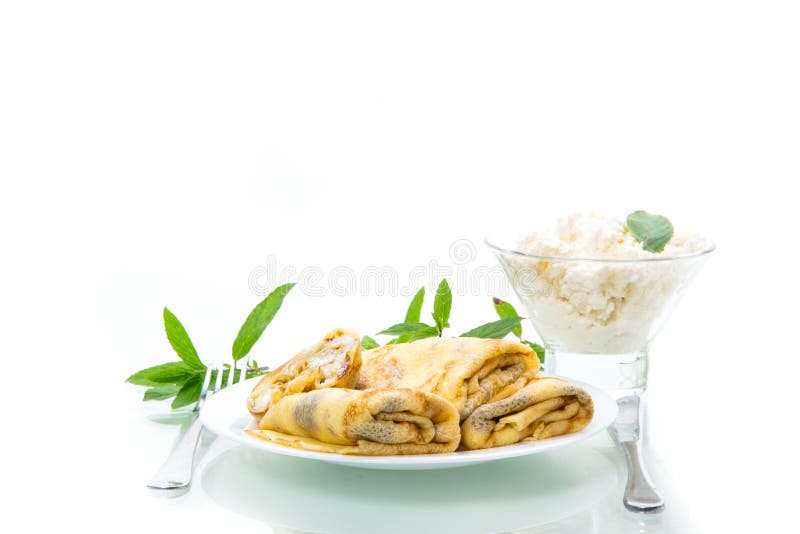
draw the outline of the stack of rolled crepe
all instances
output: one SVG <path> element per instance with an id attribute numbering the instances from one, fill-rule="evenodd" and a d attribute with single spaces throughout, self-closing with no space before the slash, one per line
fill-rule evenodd
<path id="1" fill-rule="evenodd" d="M 358 335 L 348 330 L 334 330 L 318 343 L 302 351 L 290 360 L 261 379 L 248 398 L 248 410 L 259 419 L 259 430 L 246 430 L 251 435 L 283 445 L 315 451 L 367 455 L 390 455 L 453 452 L 460 442 L 459 416 L 453 405 L 437 395 L 421 391 L 401 388 L 361 390 L 349 389 L 355 385 L 361 364 L 360 341 Z"/>
<path id="2" fill-rule="evenodd" d="M 261 430 L 249 432 L 279 444 L 316 451 L 366 455 L 394 455 L 451 452 L 457 448 L 460 438 L 458 415 L 453 406 L 439 396 L 411 389 L 384 389 L 360 390 L 329 388 L 285 397 L 267 412 L 258 425 Z"/>
<path id="3" fill-rule="evenodd" d="M 404 387 L 435 393 L 449 401 L 457 408 L 461 422 L 461 447 L 465 449 L 479 449 L 547 438 L 580 431 L 590 423 L 593 413 L 593 405 L 590 395 L 577 386 L 555 377 L 538 377 L 539 361 L 533 350 L 523 344 L 504 340 L 459 337 L 455 338 L 429 338 L 405 344 L 388 345 L 363 353 L 357 388 L 364 389 L 376 387 Z"/>
<path id="4" fill-rule="evenodd" d="M 349 330 L 336 330 L 261 379 L 248 399 L 248 410 L 259 419 L 259 429 L 246 431 L 252 435 L 283 445 L 321 452 L 369 455 L 417 454 L 451 452 L 457 449 L 479 449 L 550 437 L 580 431 L 590 422 L 593 411 L 591 397 L 580 388 L 561 379 L 537 376 L 539 362 L 534 352 L 526 345 L 503 340 L 471 338 L 430 338 L 409 343 L 389 345 L 361 353 L 359 337 Z"/>

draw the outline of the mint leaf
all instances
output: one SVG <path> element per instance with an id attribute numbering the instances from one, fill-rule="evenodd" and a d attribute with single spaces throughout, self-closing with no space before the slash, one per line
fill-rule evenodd
<path id="1" fill-rule="evenodd" d="M 203 378 L 204 378 L 202 373 L 198 373 L 190 379 L 181 387 L 171 405 L 172 409 L 180 408 L 191 404 L 197 401 L 199 398 L 202 387 Z"/>
<path id="2" fill-rule="evenodd" d="M 452 305 L 452 294 L 448 283 L 446 279 L 443 279 L 438 286 L 434 301 L 434 309 L 432 316 L 438 329 L 439 336 L 441 336 L 443 329 L 450 326 L 448 321 Z"/>
<path id="3" fill-rule="evenodd" d="M 409 323 L 416 322 L 416 323 L 420 322 L 421 308 L 423 303 L 425 292 L 425 288 L 421 287 L 412 299 L 407 311 L 404 322 Z"/>
<path id="4" fill-rule="evenodd" d="M 497 315 L 502 319 L 504 318 L 517 317 L 518 314 L 513 305 L 493 296 L 493 302 Z M 519 338 L 521 338 L 522 332 L 522 325 L 520 323 L 512 329 L 513 334 Z"/>
<path id="5" fill-rule="evenodd" d="M 525 340 L 520 340 L 520 342 L 528 346 L 533 349 L 536 353 L 540 363 L 544 363 L 545 359 L 545 349 L 541 346 L 535 343 Z"/>
<path id="6" fill-rule="evenodd" d="M 280 308 L 285 297 L 294 286 L 294 282 L 279 286 L 274 290 L 251 311 L 241 328 L 233 344 L 232 353 L 234 359 L 238 360 L 247 355 L 258 340 L 267 326 L 274 317 Z"/>
<path id="7" fill-rule="evenodd" d="M 182 387 L 177 384 L 170 384 L 151 388 L 146 390 L 143 397 L 143 401 L 160 400 L 164 400 L 175 396 Z"/>
<path id="8" fill-rule="evenodd" d="M 155 387 L 182 382 L 199 371 L 184 362 L 171 362 L 144 369 L 128 377 L 127 382 L 137 385 Z"/>
<path id="9" fill-rule="evenodd" d="M 177 317 L 173 314 L 165 307 L 163 311 L 163 316 L 166 334 L 169 342 L 173 349 L 182 360 L 195 369 L 204 369 L 205 367 L 199 358 L 194 346 L 185 329 Z"/>
<path id="10" fill-rule="evenodd" d="M 429 329 L 433 329 L 438 332 L 439 331 L 435 327 L 422 323 L 411 322 L 407 323 L 398 323 L 382 331 L 378 332 L 378 334 L 400 335 L 415 334 Z"/>
<path id="11" fill-rule="evenodd" d="M 663 251 L 664 247 L 673 235 L 674 231 L 673 226 L 667 218 L 661 215 L 653 215 L 643 211 L 639 210 L 628 215 L 626 221 L 627 227 L 638 242 L 640 242 L 645 250 L 656 253 Z"/>
<path id="12" fill-rule="evenodd" d="M 521 317 L 507 317 L 494 322 L 488 323 L 477 327 L 460 335 L 460 337 L 493 338 L 496 339 L 501 339 L 514 330 L 515 326 L 519 325 L 523 318 Z"/>
<path id="13" fill-rule="evenodd" d="M 387 342 L 387 345 L 405 343 L 431 337 L 435 337 L 439 335 L 439 331 L 437 327 L 433 326 L 429 326 L 412 334 L 407 334 L 399 336 Z"/>
<path id="14" fill-rule="evenodd" d="M 378 342 L 369 336 L 364 335 L 361 340 L 361 346 L 362 350 L 369 350 L 380 346 Z"/>
<path id="15" fill-rule="evenodd" d="M 439 331 L 436 327 L 432 326 L 428 326 L 414 333 L 405 335 L 406 336 L 399 336 L 402 338 L 400 342 L 408 342 L 426 338 L 438 336 Z"/>

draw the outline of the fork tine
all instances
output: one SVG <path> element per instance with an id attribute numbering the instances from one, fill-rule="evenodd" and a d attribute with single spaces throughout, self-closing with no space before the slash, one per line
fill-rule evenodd
<path id="1" fill-rule="evenodd" d="M 222 380 L 224 369 L 224 361 L 215 361 L 214 367 L 216 368 L 217 374 L 215 381 L 213 392 L 214 394 L 220 390 L 222 384 Z"/>
<path id="2" fill-rule="evenodd" d="M 237 383 L 241 382 L 245 380 L 246 380 L 247 369 L 249 368 L 250 364 L 251 357 L 248 355 L 241 369 L 239 379 L 235 382 Z"/>
<path id="3" fill-rule="evenodd" d="M 194 411 L 199 411 L 206 399 L 207 395 L 213 368 L 213 365 L 207 367 L 201 388 L 200 395 L 198 401 L 195 406 Z"/>
<path id="4" fill-rule="evenodd" d="M 236 369 L 237 361 L 233 359 L 231 364 L 230 364 L 228 377 L 227 378 L 225 382 L 225 386 L 226 388 L 232 385 L 234 381 L 234 378 Z"/>

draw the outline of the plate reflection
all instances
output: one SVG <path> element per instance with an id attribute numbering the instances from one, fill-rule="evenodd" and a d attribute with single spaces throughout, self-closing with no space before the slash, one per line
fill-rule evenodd
<path id="1" fill-rule="evenodd" d="M 235 512 L 264 522 L 282 532 L 368 533 L 381 532 L 505 532 L 551 524 L 565 518 L 584 515 L 599 501 L 603 500 L 619 486 L 619 472 L 614 460 L 616 452 L 603 435 L 583 443 L 546 453 L 485 463 L 473 466 L 430 471 L 393 471 L 361 469 L 272 454 L 237 446 L 221 454 L 209 463 L 202 474 L 202 488 L 215 502 Z"/>

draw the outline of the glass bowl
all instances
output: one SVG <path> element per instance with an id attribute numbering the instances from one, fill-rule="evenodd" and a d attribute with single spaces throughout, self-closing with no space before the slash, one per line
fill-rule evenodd
<path id="1" fill-rule="evenodd" d="M 715 247 L 710 240 L 707 248 L 699 252 L 683 255 L 630 259 L 546 256 L 519 250 L 490 235 L 485 241 L 499 261 L 509 281 L 546 348 L 545 372 L 581 380 L 620 395 L 643 392 L 647 384 L 649 347 L 678 301 Z"/>

